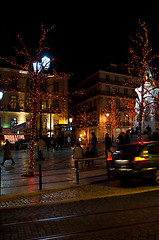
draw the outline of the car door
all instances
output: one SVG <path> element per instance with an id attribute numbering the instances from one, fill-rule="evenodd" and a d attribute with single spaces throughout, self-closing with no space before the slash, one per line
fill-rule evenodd
<path id="1" fill-rule="evenodd" d="M 147 148 L 148 152 L 148 159 L 149 157 L 148 163 L 149 167 L 156 168 L 158 168 L 159 170 L 159 142 L 157 143 L 152 143 L 148 145 L 148 150 Z"/>

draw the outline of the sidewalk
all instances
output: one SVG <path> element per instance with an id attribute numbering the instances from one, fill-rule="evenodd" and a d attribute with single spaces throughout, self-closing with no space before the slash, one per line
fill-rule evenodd
<path id="1" fill-rule="evenodd" d="M 72 157 L 72 149 L 66 148 L 64 150 L 60 150 L 53 152 L 48 152 L 44 147 L 44 153 L 43 153 L 45 160 L 41 161 L 35 160 L 35 170 L 36 176 L 32 178 L 21 176 L 28 172 L 28 168 L 29 150 L 25 150 L 15 151 L 11 152 L 16 163 L 14 167 L 11 164 L 10 160 L 6 161 L 4 166 L 5 167 L 1 166 L 1 196 L 8 195 L 20 194 L 35 192 L 39 190 L 39 175 L 38 177 L 39 169 L 39 164 L 41 164 L 42 170 L 42 189 L 44 190 L 61 188 L 62 187 L 69 187 L 76 184 L 76 179 L 74 159 Z M 97 171 L 89 171 L 80 173 L 80 183 L 85 183 L 100 180 L 106 179 L 106 169 L 102 169 Z M 0 162 L 2 162 L 3 156 L 3 152 L 0 152 Z M 100 154 L 103 150 L 103 146 L 99 146 Z M 37 159 L 37 150 L 34 158 Z"/>
<path id="2" fill-rule="evenodd" d="M 75 201 L 80 201 L 101 198 L 122 196 L 126 195 L 142 193 L 146 192 L 159 191 L 159 186 L 145 185 L 142 183 L 133 184 L 129 186 L 121 186 L 119 180 L 111 180 L 105 179 L 105 181 L 101 181 L 76 185 L 56 189 L 40 191 L 32 193 L 28 193 L 16 195 L 8 196 L 0 196 L 0 209 L 19 207 L 24 207 L 38 205 L 42 205 L 62 203 L 70 202 Z"/>

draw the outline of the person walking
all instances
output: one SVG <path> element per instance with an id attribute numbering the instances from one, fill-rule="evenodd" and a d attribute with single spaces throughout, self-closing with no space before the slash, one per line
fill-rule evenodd
<path id="1" fill-rule="evenodd" d="M 96 149 L 97 139 L 96 134 L 95 136 L 95 132 L 93 132 L 91 133 L 92 137 L 92 143 L 91 141 L 92 146 L 92 149 Z"/>
<path id="2" fill-rule="evenodd" d="M 0 164 L 3 166 L 5 162 L 5 161 L 10 159 L 12 162 L 13 167 L 15 164 L 15 162 L 12 157 L 11 152 L 11 145 L 8 140 L 9 139 L 6 139 L 6 143 L 2 149 L 3 151 L 4 149 L 4 155 L 3 162 Z"/>
<path id="3" fill-rule="evenodd" d="M 71 147 L 71 137 L 69 135 L 67 138 L 67 147 Z"/>
<path id="4" fill-rule="evenodd" d="M 105 146 L 106 158 L 108 158 L 108 152 L 110 152 L 112 154 L 113 153 L 110 148 L 112 144 L 111 138 L 110 137 L 108 133 L 106 133 L 105 140 Z"/>
<path id="5" fill-rule="evenodd" d="M 96 146 L 97 142 L 97 138 L 94 132 L 91 133 L 92 137 L 92 143 L 91 141 L 92 146 L 91 153 L 93 158 L 98 157 L 98 152 Z"/>

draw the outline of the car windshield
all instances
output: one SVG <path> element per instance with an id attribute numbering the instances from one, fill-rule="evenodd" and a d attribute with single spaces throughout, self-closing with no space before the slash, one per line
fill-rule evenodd
<path id="1" fill-rule="evenodd" d="M 127 153 L 131 153 L 129 154 L 134 153 L 140 151 L 142 148 L 142 146 L 138 145 L 128 145 L 130 146 L 125 146 L 121 147 L 118 149 L 117 149 L 115 153 L 118 154 L 118 153 L 122 153 L 126 154 Z"/>

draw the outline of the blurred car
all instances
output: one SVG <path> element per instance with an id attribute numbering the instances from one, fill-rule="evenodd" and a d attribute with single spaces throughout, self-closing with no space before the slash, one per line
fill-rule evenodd
<path id="1" fill-rule="evenodd" d="M 133 178 L 150 178 L 154 179 L 156 183 L 159 183 L 159 142 L 138 142 L 136 143 L 128 144 L 118 148 L 113 154 L 112 156 L 107 158 L 108 163 L 109 167 L 109 174 L 121 180 L 127 180 Z"/>

